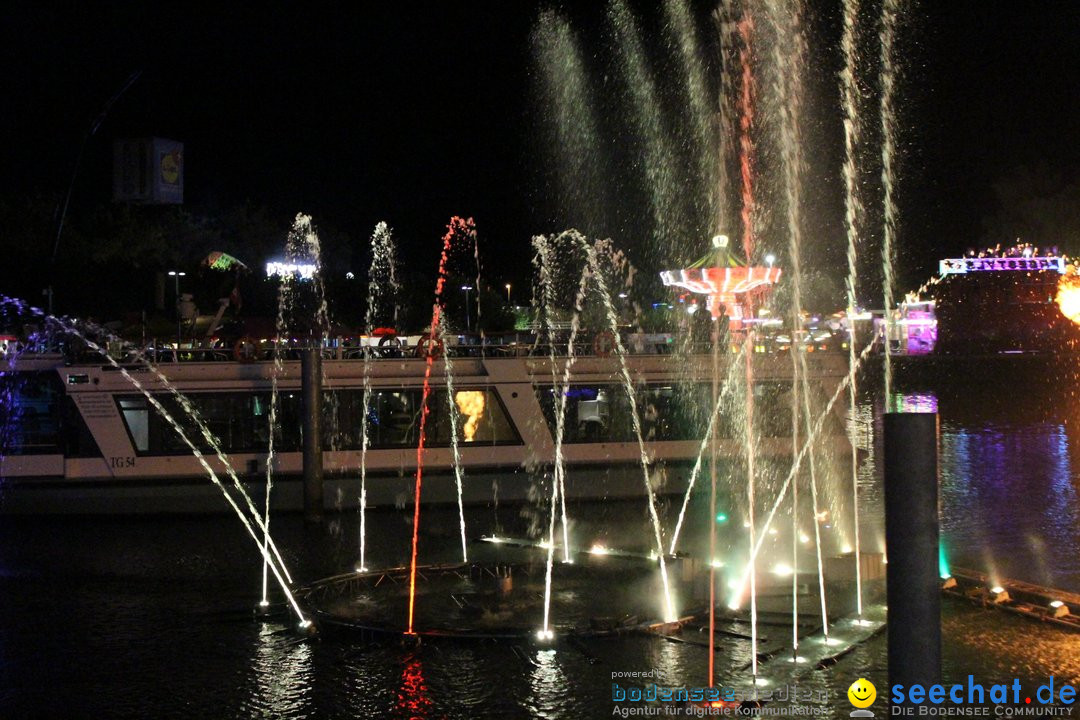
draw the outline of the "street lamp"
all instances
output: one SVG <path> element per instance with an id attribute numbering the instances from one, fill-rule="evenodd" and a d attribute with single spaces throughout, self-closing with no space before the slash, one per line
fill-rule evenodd
<path id="1" fill-rule="evenodd" d="M 471 326 L 469 306 L 469 292 L 474 288 L 468 285 L 464 285 L 460 287 L 465 293 L 466 328 L 466 332 L 471 332 Z"/>
<path id="2" fill-rule="evenodd" d="M 175 303 L 177 318 L 177 349 L 179 349 L 181 341 L 182 333 L 181 325 L 182 321 L 179 303 L 179 298 L 180 278 L 186 275 L 185 271 L 168 271 L 168 275 L 174 277 L 175 281 Z"/>
<path id="3" fill-rule="evenodd" d="M 511 304 L 511 283 L 506 283 L 505 287 L 507 294 L 507 301 L 508 305 Z"/>

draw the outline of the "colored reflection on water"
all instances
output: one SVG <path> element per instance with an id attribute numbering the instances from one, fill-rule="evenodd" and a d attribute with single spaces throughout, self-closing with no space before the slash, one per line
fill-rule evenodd
<path id="1" fill-rule="evenodd" d="M 1077 430 L 1080 407 L 1066 400 L 1060 377 L 1041 368 L 1004 367 L 976 373 L 954 367 L 952 376 L 915 384 L 914 389 L 900 393 L 896 405 L 906 411 L 938 411 L 940 419 L 940 485 L 942 539 L 949 565 L 986 571 L 996 578 L 1014 578 L 1075 591 L 1080 591 L 1080 434 Z"/>

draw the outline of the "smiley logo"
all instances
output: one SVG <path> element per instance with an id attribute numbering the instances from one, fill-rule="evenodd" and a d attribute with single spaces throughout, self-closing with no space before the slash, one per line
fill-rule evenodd
<path id="1" fill-rule="evenodd" d="M 867 708 L 876 700 L 876 689 L 874 685 L 865 678 L 859 678 L 848 688 L 848 697 L 851 704 L 857 708 Z"/>

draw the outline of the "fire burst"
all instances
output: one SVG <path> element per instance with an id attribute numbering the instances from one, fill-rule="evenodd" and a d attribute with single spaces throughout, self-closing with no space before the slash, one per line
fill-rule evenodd
<path id="1" fill-rule="evenodd" d="M 473 442 L 480 422 L 484 414 L 486 403 L 485 393 L 481 391 L 458 391 L 455 395 L 455 402 L 458 409 L 461 413 L 467 416 L 467 420 L 463 427 L 464 438 L 466 442 Z"/>
<path id="2" fill-rule="evenodd" d="M 1073 272 L 1062 275 L 1059 281 L 1055 300 L 1062 314 L 1074 323 L 1080 325 L 1080 277 Z"/>

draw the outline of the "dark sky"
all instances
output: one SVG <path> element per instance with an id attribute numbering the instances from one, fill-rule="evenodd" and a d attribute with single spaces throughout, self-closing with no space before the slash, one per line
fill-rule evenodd
<path id="1" fill-rule="evenodd" d="M 1 193 L 63 192 L 85 127 L 134 69 L 144 74 L 115 107 L 90 145 L 75 191 L 75 205 L 108 199 L 111 143 L 115 137 L 159 135 L 185 142 L 187 200 L 193 208 L 215 208 L 251 199 L 288 217 L 301 209 L 363 240 L 377 220 L 388 219 L 403 236 L 437 239 L 450 214 L 475 215 L 492 261 L 505 275 L 523 278 L 527 271 L 525 244 L 531 234 L 548 230 L 536 185 L 541 159 L 534 136 L 529 34 L 541 3 L 531 1 L 304 4 L 235 8 L 229 2 L 198 10 L 176 3 L 24 3 L 6 6 L 0 34 L 3 148 Z M 1068 2 L 1029 3 L 946 0 L 925 0 L 911 5 L 901 103 L 905 151 L 901 195 L 903 257 L 913 275 L 942 255 L 976 243 L 983 215 L 993 209 L 990 182 L 1016 164 L 1042 160 L 1071 176 L 1077 164 L 1080 109 L 1080 5 Z"/>

